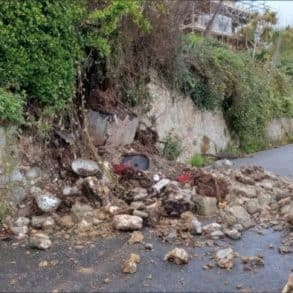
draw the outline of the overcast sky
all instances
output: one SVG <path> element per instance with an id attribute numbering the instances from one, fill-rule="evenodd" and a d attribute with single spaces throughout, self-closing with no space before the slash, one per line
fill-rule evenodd
<path id="1" fill-rule="evenodd" d="M 278 13 L 279 25 L 283 27 L 289 25 L 293 26 L 293 1 L 287 0 L 277 0 L 273 1 L 269 0 L 266 0 L 266 5 L 272 8 L 272 10 L 277 11 Z"/>

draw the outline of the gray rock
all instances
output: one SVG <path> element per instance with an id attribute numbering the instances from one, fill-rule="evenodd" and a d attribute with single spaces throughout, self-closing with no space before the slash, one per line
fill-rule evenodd
<path id="1" fill-rule="evenodd" d="M 148 214 L 146 212 L 139 210 L 134 210 L 133 213 L 133 215 L 143 218 L 148 218 Z"/>
<path id="2" fill-rule="evenodd" d="M 78 175 L 84 177 L 98 175 L 98 173 L 101 177 L 102 173 L 98 165 L 95 161 L 91 160 L 81 159 L 76 159 L 78 160 L 74 160 L 71 165 L 73 171 Z"/>
<path id="3" fill-rule="evenodd" d="M 26 217 L 21 217 L 17 218 L 17 219 L 14 224 L 16 227 L 28 226 L 30 222 L 30 219 Z"/>
<path id="4" fill-rule="evenodd" d="M 76 219 L 77 221 L 81 221 L 83 219 L 89 220 L 93 218 L 93 209 L 90 205 L 86 204 L 83 204 L 79 202 L 77 202 L 72 206 L 71 211 L 73 215 Z"/>
<path id="5" fill-rule="evenodd" d="M 210 234 L 216 231 L 220 231 L 222 228 L 222 226 L 220 224 L 216 223 L 211 223 L 209 224 L 208 224 L 204 226 L 203 227 L 202 229 L 205 234 Z"/>
<path id="6" fill-rule="evenodd" d="M 261 207 L 259 201 L 256 199 L 251 199 L 246 202 L 246 209 L 249 214 L 253 214 L 260 211 L 261 209 Z"/>
<path id="7" fill-rule="evenodd" d="M 15 170 L 11 173 L 10 177 L 10 181 L 13 182 L 21 182 L 25 181 L 25 177 L 23 173 L 19 170 Z"/>
<path id="8" fill-rule="evenodd" d="M 238 223 L 242 225 L 245 229 L 247 229 L 255 225 L 247 211 L 241 206 L 231 206 L 233 207 L 228 207 L 228 208 L 224 210 L 225 215 L 224 218 L 224 222 L 226 219 L 228 223 L 226 224 L 231 225 Z"/>
<path id="9" fill-rule="evenodd" d="M 224 230 L 225 235 L 231 239 L 235 240 L 239 240 L 241 238 L 241 234 L 238 230 L 234 229 L 228 229 Z"/>
<path id="10" fill-rule="evenodd" d="M 202 226 L 201 222 L 199 222 L 195 217 L 193 220 L 192 218 L 191 225 L 191 229 L 190 233 L 193 235 L 201 235 L 202 233 Z"/>
<path id="11" fill-rule="evenodd" d="M 115 215 L 113 219 L 113 225 L 115 229 L 125 231 L 138 230 L 142 228 L 143 223 L 143 219 L 140 217 L 132 215 L 122 214 L 124 215 Z"/>
<path id="12" fill-rule="evenodd" d="M 208 197 L 204 196 L 196 195 L 194 199 L 195 205 L 198 213 L 204 215 L 208 217 L 216 215 L 217 211 L 218 213 L 217 203 L 217 199 L 214 197 Z"/>
<path id="13" fill-rule="evenodd" d="M 41 250 L 45 250 L 51 247 L 52 243 L 48 235 L 41 233 L 37 233 L 33 235 L 32 235 L 29 240 L 29 244 L 32 248 L 36 248 Z"/>
<path id="14" fill-rule="evenodd" d="M 61 200 L 59 198 L 52 194 L 47 192 L 47 193 L 36 195 L 35 198 L 37 205 L 41 211 L 46 212 L 52 212 L 56 210 L 60 205 L 61 204 Z"/>
<path id="15" fill-rule="evenodd" d="M 32 180 L 37 178 L 40 177 L 41 173 L 41 172 L 40 168 L 36 167 L 34 167 L 30 169 L 25 172 L 25 175 L 28 180 Z"/>
<path id="16" fill-rule="evenodd" d="M 14 189 L 13 190 L 11 196 L 11 201 L 16 204 L 20 204 L 25 198 L 26 200 L 27 194 L 26 189 L 22 187 L 18 187 Z"/>

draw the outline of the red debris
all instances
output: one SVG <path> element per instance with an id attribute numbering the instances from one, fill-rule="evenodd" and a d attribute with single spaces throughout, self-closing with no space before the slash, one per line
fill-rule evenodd
<path id="1" fill-rule="evenodd" d="M 113 172 L 116 174 L 121 175 L 126 172 L 130 169 L 131 169 L 131 166 L 128 164 L 117 164 L 113 165 Z"/>
<path id="2" fill-rule="evenodd" d="M 183 174 L 176 177 L 176 180 L 181 183 L 187 183 L 191 181 L 193 176 L 192 177 L 192 173 L 190 172 L 185 172 L 187 173 L 183 173 Z"/>

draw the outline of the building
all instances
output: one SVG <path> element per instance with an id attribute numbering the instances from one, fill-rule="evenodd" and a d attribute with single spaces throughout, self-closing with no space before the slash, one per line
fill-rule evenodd
<path id="1" fill-rule="evenodd" d="M 187 32 L 197 32 L 204 33 L 212 18 L 213 20 L 210 25 L 209 33 L 214 36 L 230 42 L 241 42 L 245 41 L 245 36 L 241 35 L 242 28 L 249 24 L 256 13 L 263 13 L 267 8 L 264 1 L 247 1 L 225 0 L 221 2 L 218 0 L 192 0 L 187 3 L 189 9 L 185 9 L 185 13 L 182 18 L 181 29 Z M 186 0 L 182 0 L 183 3 Z"/>

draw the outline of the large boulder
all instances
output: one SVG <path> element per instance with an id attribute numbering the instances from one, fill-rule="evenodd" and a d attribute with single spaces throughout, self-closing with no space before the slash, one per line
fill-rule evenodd
<path id="1" fill-rule="evenodd" d="M 164 207 L 168 215 L 175 216 L 180 216 L 180 214 L 186 211 L 190 211 L 194 209 L 194 204 L 193 199 L 194 195 L 191 190 L 187 189 L 180 189 L 177 185 L 173 184 L 169 184 L 164 191 L 163 202 Z"/>
<path id="2" fill-rule="evenodd" d="M 222 215 L 223 221 L 227 223 L 228 225 L 241 224 L 246 230 L 254 225 L 254 223 L 247 211 L 246 211 L 244 207 L 240 206 L 232 206 L 227 208 L 221 213 Z"/>

